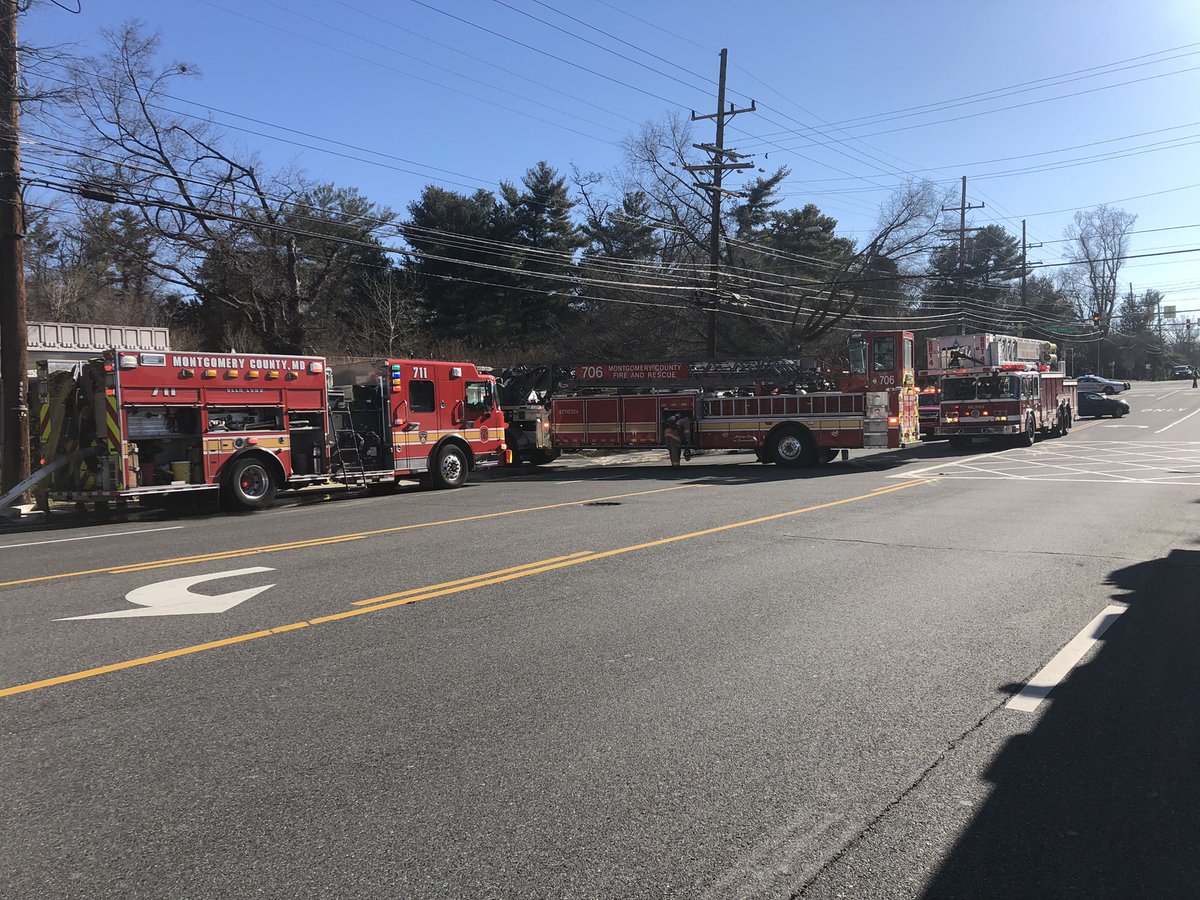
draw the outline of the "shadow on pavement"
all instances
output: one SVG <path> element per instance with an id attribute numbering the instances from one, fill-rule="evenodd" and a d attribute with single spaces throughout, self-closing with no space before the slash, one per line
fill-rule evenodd
<path id="1" fill-rule="evenodd" d="M 1012 738 L 985 773 L 995 789 L 925 890 L 924 900 L 951 898 L 1200 898 L 1200 550 L 1174 550 L 1167 558 L 1130 566 L 1111 573 L 1114 598 L 1130 607 L 1105 634 L 1096 656 L 1051 692 L 1048 709 L 1032 732 Z"/>

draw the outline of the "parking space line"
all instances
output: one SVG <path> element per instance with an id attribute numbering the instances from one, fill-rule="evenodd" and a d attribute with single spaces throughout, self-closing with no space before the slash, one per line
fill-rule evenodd
<path id="1" fill-rule="evenodd" d="M 1179 419 L 1172 422 L 1160 429 L 1154 432 L 1155 434 L 1159 434 L 1190 418 L 1200 412 L 1200 409 L 1197 409 Z"/>
<path id="2" fill-rule="evenodd" d="M 1128 607 L 1114 604 L 1107 607 L 1095 617 L 1073 638 L 1006 704 L 1006 708 L 1023 712 L 1034 712 L 1055 686 L 1062 681 Z"/>
<path id="3" fill-rule="evenodd" d="M 178 530 L 185 527 L 179 525 L 131 531 L 98 534 L 23 543 L 7 545 L 0 545 L 0 550 L 14 549 L 19 548 L 67 542 L 89 540 L 122 536 L 135 535 L 158 532 L 169 530 Z"/>

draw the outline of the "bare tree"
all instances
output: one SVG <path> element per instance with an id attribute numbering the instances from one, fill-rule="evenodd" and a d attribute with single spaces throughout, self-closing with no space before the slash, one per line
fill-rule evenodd
<path id="1" fill-rule="evenodd" d="M 782 336 L 780 352 L 788 354 L 801 345 L 825 334 L 860 309 L 863 303 L 886 298 L 899 301 L 899 297 L 887 297 L 897 292 L 899 279 L 916 259 L 923 259 L 928 251 L 930 237 L 937 229 L 942 199 L 929 181 L 913 182 L 894 194 L 882 205 L 873 237 L 864 245 L 845 255 L 824 282 L 809 285 L 800 290 L 790 324 Z"/>
<path id="2" fill-rule="evenodd" d="M 383 272 L 364 282 L 360 299 L 348 321 L 354 332 L 346 338 L 359 342 L 353 347 L 347 347 L 346 354 L 352 356 L 408 357 L 415 353 L 420 342 L 420 311 L 410 273 L 401 270 L 397 272 Z"/>
<path id="3" fill-rule="evenodd" d="M 1064 231 L 1064 235 L 1072 244 L 1068 251 L 1069 259 L 1077 264 L 1085 282 L 1091 313 L 1099 313 L 1101 333 L 1107 336 L 1119 297 L 1119 273 L 1129 249 L 1129 235 L 1137 215 L 1102 204 L 1090 210 L 1076 212 L 1073 221 Z M 1080 310 L 1082 316 L 1087 316 L 1088 310 Z"/>
<path id="4" fill-rule="evenodd" d="M 78 176 L 86 191 L 111 193 L 116 201 L 135 209 L 154 238 L 144 260 L 163 281 L 190 290 L 253 327 L 266 351 L 299 353 L 306 351 L 336 282 L 354 266 L 363 247 L 371 247 L 374 233 L 393 219 L 392 212 L 372 206 L 355 193 L 305 184 L 297 174 L 265 175 L 253 156 L 230 150 L 211 123 L 173 112 L 170 92 L 177 81 L 195 73 L 186 63 L 156 64 L 157 36 L 146 36 L 136 22 L 106 34 L 110 47 L 101 58 L 85 60 L 74 67 L 71 112 L 81 128 Z"/>

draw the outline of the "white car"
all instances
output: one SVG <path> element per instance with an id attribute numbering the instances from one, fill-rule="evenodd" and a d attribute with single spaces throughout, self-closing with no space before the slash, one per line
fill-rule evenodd
<path id="1" fill-rule="evenodd" d="M 1076 378 L 1081 391 L 1086 389 L 1105 394 L 1115 394 L 1130 389 L 1130 383 L 1112 380 L 1094 375 L 1084 375 Z"/>

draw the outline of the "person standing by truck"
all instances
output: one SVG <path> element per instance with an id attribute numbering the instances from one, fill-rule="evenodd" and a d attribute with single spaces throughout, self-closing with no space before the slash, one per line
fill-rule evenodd
<path id="1" fill-rule="evenodd" d="M 691 456 L 690 452 L 692 420 L 691 416 L 687 411 L 669 414 L 664 421 L 663 430 L 663 438 L 666 443 L 672 467 L 679 467 L 681 456 L 690 460 Z"/>

